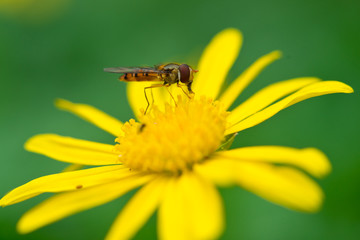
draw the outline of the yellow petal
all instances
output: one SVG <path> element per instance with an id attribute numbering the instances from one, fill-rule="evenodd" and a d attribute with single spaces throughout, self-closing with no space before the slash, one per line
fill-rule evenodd
<path id="1" fill-rule="evenodd" d="M 67 172 L 79 170 L 85 167 L 83 166 L 85 165 L 77 164 L 72 164 L 68 165 L 68 166 L 64 168 L 62 172 Z"/>
<path id="2" fill-rule="evenodd" d="M 185 226 L 187 223 L 187 217 L 183 209 L 185 208 L 185 204 L 182 198 L 181 190 L 178 190 L 179 186 L 178 181 L 174 179 L 170 179 L 167 188 L 164 192 L 164 198 L 160 206 L 158 213 L 158 231 L 159 239 L 166 240 L 183 240 L 190 239 L 189 236 L 188 230 Z"/>
<path id="3" fill-rule="evenodd" d="M 318 184 L 303 173 L 295 169 L 289 167 L 273 166 L 269 164 L 261 163 L 256 163 L 241 161 L 237 161 L 235 168 L 236 172 L 235 179 L 239 185 L 248 190 L 274 203 L 296 210 L 308 212 L 314 212 L 320 209 L 324 197 L 321 189 Z"/>
<path id="4" fill-rule="evenodd" d="M 105 144 L 82 140 L 69 137 L 65 137 L 53 134 L 41 134 L 33 137 L 28 140 L 25 144 L 25 149 L 29 151 L 38 153 L 60 161 L 78 164 L 89 165 L 102 165 L 117 164 L 119 163 L 118 156 L 114 151 L 114 146 L 112 145 Z"/>
<path id="5" fill-rule="evenodd" d="M 15 189 L 10 192 L 0 200 L 0 205 L 5 206 L 17 203 L 46 192 L 59 192 L 83 189 L 123 178 L 133 174 L 128 169 L 121 166 L 117 165 L 115 166 L 111 166 L 99 167 L 88 169 L 69 172 L 55 174 L 41 177 L 33 180 Z"/>
<path id="6" fill-rule="evenodd" d="M 106 238 L 108 240 L 131 239 L 133 236 L 152 214 L 156 209 L 163 194 L 164 188 L 167 182 L 167 178 L 160 177 L 160 178 L 153 180 L 145 186 L 140 189 L 131 199 L 124 208 L 119 215 L 113 224 Z"/>
<path id="7" fill-rule="evenodd" d="M 158 219 L 159 235 L 160 239 L 169 239 L 173 240 L 188 239 L 215 239 L 219 236 L 223 229 L 223 212 L 221 199 L 215 187 L 209 182 L 201 177 L 191 173 L 185 173 L 177 180 L 172 181 L 164 193 L 165 195 L 163 201 L 160 206 Z"/>
<path id="8" fill-rule="evenodd" d="M 216 98 L 227 75 L 229 71 L 236 59 L 240 50 L 242 42 L 242 34 L 238 30 L 234 29 L 226 29 L 215 36 L 210 43 L 206 48 L 200 60 L 198 68 L 199 72 L 195 74 L 193 89 L 195 93 L 195 96 L 199 96 L 205 95 L 209 97 L 214 99 Z"/>
<path id="9" fill-rule="evenodd" d="M 76 104 L 66 100 L 62 99 L 56 99 L 55 105 L 60 109 L 68 111 L 90 122 L 100 128 L 106 131 L 115 136 L 120 136 L 124 134 L 121 129 L 123 124 L 120 121 L 113 117 L 89 105 L 83 104 Z"/>
<path id="10" fill-rule="evenodd" d="M 244 120 L 231 127 L 227 130 L 225 134 L 229 134 L 243 130 L 249 128 L 258 124 L 262 122 L 271 117 L 283 109 L 288 107 L 296 103 L 312 97 L 335 93 L 352 93 L 353 89 L 349 86 L 343 83 L 336 81 L 325 81 L 323 82 L 317 82 L 307 86 L 292 94 L 287 97 L 256 113 L 250 116 Z"/>
<path id="11" fill-rule="evenodd" d="M 234 164 L 235 164 L 233 160 L 224 158 L 220 156 L 221 157 L 215 156 L 210 157 L 212 158 L 207 161 L 205 161 L 201 164 L 198 164 L 194 166 L 194 171 L 198 173 L 209 180 L 217 185 L 224 187 L 227 187 L 232 185 L 235 183 L 234 178 L 235 173 L 234 168 Z"/>
<path id="12" fill-rule="evenodd" d="M 129 82 L 127 86 L 127 92 L 128 100 L 133 111 L 138 120 L 140 115 L 142 115 L 142 111 L 145 111 L 148 105 L 145 96 L 144 88 L 152 85 L 152 82 Z M 165 87 L 157 87 L 150 89 L 146 90 L 146 95 L 148 99 L 149 103 L 149 107 L 148 111 L 150 111 L 155 104 L 159 109 L 163 110 L 165 102 L 166 95 L 165 91 L 166 91 Z"/>
<path id="13" fill-rule="evenodd" d="M 215 153 L 215 157 L 229 159 L 235 159 L 244 161 L 259 162 L 263 162 L 293 165 L 302 169 L 317 177 L 322 177 L 328 174 L 331 170 L 331 166 L 329 161 L 325 154 L 318 150 L 314 148 L 297 149 L 295 148 L 279 146 L 255 146 L 251 147 L 245 147 L 231 150 L 227 151 L 223 151 Z"/>
<path id="14" fill-rule="evenodd" d="M 25 234 L 44 226 L 64 218 L 68 216 L 87 209 L 106 203 L 147 182 L 151 179 L 151 175 L 147 176 L 134 176 L 105 184 L 99 185 L 92 187 L 64 193 L 56 195 L 46 200 L 23 215 L 19 221 L 16 229 L 21 233 Z"/>
<path id="15" fill-rule="evenodd" d="M 256 76 L 260 74 L 263 69 L 273 62 L 281 57 L 281 51 L 274 51 L 266 55 L 265 55 L 258 59 L 238 77 L 226 90 L 221 96 L 219 100 L 223 104 L 226 109 L 230 107 L 234 101 L 249 84 L 253 81 Z"/>
<path id="16" fill-rule="evenodd" d="M 294 92 L 310 84 L 320 81 L 320 79 L 312 77 L 305 77 L 303 78 L 297 78 L 276 83 L 270 85 L 261 90 L 248 99 L 233 110 L 228 117 L 228 121 L 233 124 L 237 123 L 268 106 L 278 100 L 289 94 Z"/>

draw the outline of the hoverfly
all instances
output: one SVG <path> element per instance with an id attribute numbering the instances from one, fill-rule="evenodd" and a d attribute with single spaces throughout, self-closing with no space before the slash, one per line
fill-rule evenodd
<path id="1" fill-rule="evenodd" d="M 148 104 L 146 108 L 145 113 L 146 114 L 150 104 L 145 90 L 163 86 L 168 87 L 173 84 L 176 83 L 178 87 L 180 87 L 187 96 L 190 97 L 181 86 L 180 83 L 185 84 L 190 94 L 194 94 L 191 87 L 193 81 L 194 73 L 198 72 L 198 70 L 195 70 L 186 64 L 168 63 L 170 64 L 158 65 L 153 68 L 149 67 L 125 67 L 105 68 L 104 71 L 107 72 L 124 74 L 119 77 L 120 82 L 121 81 L 129 82 L 134 81 L 138 81 L 163 82 L 160 84 L 154 84 L 144 88 L 145 98 Z M 174 99 L 170 92 L 169 92 L 172 98 Z"/>

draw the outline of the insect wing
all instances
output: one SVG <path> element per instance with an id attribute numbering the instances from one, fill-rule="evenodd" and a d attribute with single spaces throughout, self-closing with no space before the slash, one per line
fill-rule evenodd
<path id="1" fill-rule="evenodd" d="M 164 71 L 159 69 L 147 67 L 116 67 L 114 68 L 105 68 L 104 71 L 106 72 L 123 74 L 124 75 L 120 76 L 119 80 L 128 82 L 131 81 L 159 81 L 158 75 L 162 73 L 164 73 Z"/>
<path id="2" fill-rule="evenodd" d="M 104 70 L 105 72 L 116 73 L 158 73 L 163 71 L 153 68 L 149 68 L 131 67 L 115 67 L 113 68 L 105 68 Z"/>
<path id="3" fill-rule="evenodd" d="M 179 64 L 175 63 L 169 63 L 165 64 L 159 64 L 154 66 L 156 70 L 157 69 L 158 71 L 167 72 L 171 72 L 174 68 L 178 68 Z"/>

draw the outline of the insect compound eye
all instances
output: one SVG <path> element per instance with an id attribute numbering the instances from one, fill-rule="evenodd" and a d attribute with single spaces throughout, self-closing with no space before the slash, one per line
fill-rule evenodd
<path id="1" fill-rule="evenodd" d="M 180 81 L 183 83 L 189 83 L 190 79 L 190 68 L 187 64 L 183 64 L 179 66 L 180 77 Z"/>

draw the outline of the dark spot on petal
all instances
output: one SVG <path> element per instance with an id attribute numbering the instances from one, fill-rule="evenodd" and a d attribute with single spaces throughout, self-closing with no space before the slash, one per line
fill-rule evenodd
<path id="1" fill-rule="evenodd" d="M 146 125 L 147 124 L 141 124 L 139 130 L 140 133 L 143 131 Z"/>
<path id="2" fill-rule="evenodd" d="M 77 184 L 76 189 L 80 189 L 83 188 L 83 185 L 78 185 Z"/>

